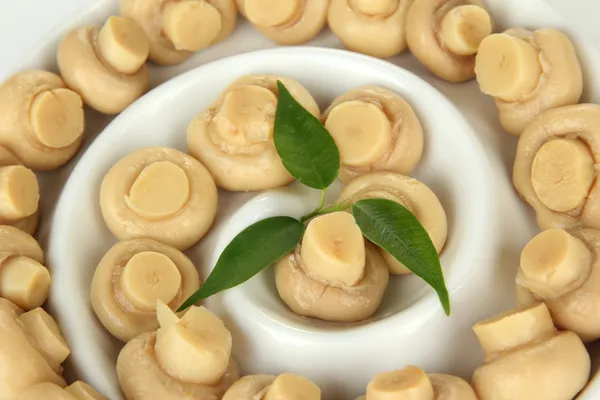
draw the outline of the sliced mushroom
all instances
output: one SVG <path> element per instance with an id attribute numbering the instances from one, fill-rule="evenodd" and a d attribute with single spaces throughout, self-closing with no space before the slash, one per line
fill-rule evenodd
<path id="1" fill-rule="evenodd" d="M 134 19 L 140 24 L 149 39 L 150 44 L 149 51 L 149 59 L 159 65 L 167 66 L 181 63 L 188 59 L 192 54 L 224 40 L 233 32 L 236 24 L 237 12 L 235 0 L 121 0 L 121 14 Z"/>
<path id="2" fill-rule="evenodd" d="M 211 172 L 218 186 L 231 191 L 254 191 L 278 187 L 290 183 L 293 179 L 284 166 L 276 150 L 273 139 L 274 119 L 278 101 L 277 80 L 281 81 L 300 104 L 318 119 L 320 112 L 315 101 L 307 90 L 297 82 L 291 79 L 272 75 L 248 75 L 240 78 L 231 84 L 210 107 L 196 116 L 189 125 L 187 136 L 189 153 L 203 163 Z"/>
<path id="3" fill-rule="evenodd" d="M 318 318 L 326 321 L 355 322 L 364 320 L 372 316 L 380 304 L 389 280 L 389 274 L 387 265 L 375 247 L 369 243 L 365 243 L 363 236 L 352 215 L 345 212 L 338 212 L 320 216 L 311 220 L 307 227 L 301 244 L 291 253 L 279 260 L 275 267 L 276 284 L 279 295 L 292 311 L 299 315 Z"/>
<path id="4" fill-rule="evenodd" d="M 201 163 L 184 153 L 168 147 L 150 147 L 133 152 L 124 157 L 112 167 L 103 179 L 100 195 L 100 206 L 105 222 L 113 234 L 121 240 L 137 238 L 147 238 L 154 239 L 183 251 L 197 243 L 206 233 L 213 223 L 217 206 L 217 189 L 214 181 L 208 170 Z"/>
<path id="5" fill-rule="evenodd" d="M 410 6 L 414 0 L 332 0 L 328 13 L 328 23 L 330 28 L 345 46 L 350 50 L 381 58 L 387 58 L 398 54 L 406 49 L 406 17 Z"/>
<path id="6" fill-rule="evenodd" d="M 483 39 L 493 32 L 493 22 L 482 0 L 416 0 L 411 5 L 406 18 L 406 40 L 409 48 L 413 55 L 436 76 L 449 82 L 457 83 L 472 79 L 475 75 L 475 56 Z"/>
<path id="7" fill-rule="evenodd" d="M 497 107 L 501 124 L 507 132 L 513 135 L 520 135 L 529 123 L 541 112 L 558 107 L 577 104 L 581 96 L 583 87 L 581 67 L 571 41 L 565 34 L 555 29 L 541 29 L 534 32 L 514 28 L 501 33 L 489 36 L 482 41 L 475 61 L 475 70 L 481 91 L 493 97 Z"/>
<path id="8" fill-rule="evenodd" d="M 64 389 L 62 387 L 50 382 L 45 382 L 33 385 L 27 389 L 24 393 L 19 396 L 16 400 L 38 400 L 42 399 L 47 400 L 108 400 L 108 398 L 100 394 L 90 386 L 80 381 L 79 381 Z"/>
<path id="9" fill-rule="evenodd" d="M 105 328 L 117 338 L 125 342 L 143 332 L 149 332 L 158 328 L 159 324 L 156 317 L 156 301 L 160 300 L 168 304 L 171 308 L 175 309 L 200 287 L 200 279 L 193 263 L 182 253 L 173 247 L 148 239 L 135 239 L 118 243 L 105 254 L 94 273 L 91 289 L 91 298 L 92 308 Z"/>
<path id="10" fill-rule="evenodd" d="M 145 64 L 149 50 L 148 38 L 136 21 L 130 18 L 113 16 L 109 18 L 103 26 L 96 25 L 77 28 L 69 32 L 62 40 L 59 46 L 57 57 L 60 72 L 69 87 L 80 94 L 85 103 L 94 109 L 105 114 L 116 114 L 122 111 L 149 89 L 149 73 Z"/>
<path id="11" fill-rule="evenodd" d="M 529 124 L 519 139 L 513 172 L 513 181 L 516 189 L 524 200 L 534 208 L 537 214 L 538 225 L 543 229 L 555 227 L 565 229 L 580 227 L 600 229 L 600 214 L 596 211 L 600 205 L 600 190 L 597 184 L 596 165 L 600 163 L 600 106 L 593 104 L 581 104 L 554 109 L 542 113 Z"/>
<path id="12" fill-rule="evenodd" d="M 342 165 L 339 177 L 345 183 L 359 175 L 375 171 L 391 171 L 407 175 L 411 173 L 421 158 L 423 147 L 423 131 L 421 123 L 410 105 L 398 94 L 383 88 L 372 86 L 363 86 L 336 98 L 323 115 L 322 120 L 338 146 Z"/>
<path id="13" fill-rule="evenodd" d="M 180 400 L 183 393 L 190 398 L 206 399 L 221 398 L 226 390 L 239 378 L 239 372 L 236 364 L 231 355 L 232 337 L 222 321 L 203 307 L 192 307 L 180 318 L 163 303 L 157 302 L 157 317 L 160 322 L 160 327 L 157 332 L 144 333 L 129 341 L 121 351 L 117 361 L 117 374 L 123 392 L 128 400 Z"/>
<path id="14" fill-rule="evenodd" d="M 56 74 L 41 70 L 28 70 L 13 75 L 0 86 L 0 127 L 0 144 L 16 156 L 24 166 L 36 170 L 53 170 L 63 165 L 73 157 L 81 145 L 84 128 L 84 116 L 82 99 L 77 93 L 67 88 L 65 82 Z"/>
<path id="15" fill-rule="evenodd" d="M 423 183 L 414 178 L 390 172 L 374 172 L 357 177 L 344 187 L 339 197 L 338 202 L 346 201 L 348 206 L 357 201 L 370 198 L 381 198 L 396 201 L 415 215 L 428 233 L 438 253 L 442 251 L 447 238 L 447 220 L 445 212 L 436 194 Z M 380 248 L 380 252 L 387 263 L 392 274 L 403 275 L 412 272 L 386 251 Z"/>
<path id="16" fill-rule="evenodd" d="M 585 386 L 590 375 L 590 357 L 580 338 L 575 333 L 568 331 L 558 331 L 554 325 L 547 307 L 543 302 L 532 306 L 514 309 L 477 324 L 473 328 L 485 354 L 483 365 L 477 368 L 473 376 L 473 385 L 480 400 L 571 400 Z"/>

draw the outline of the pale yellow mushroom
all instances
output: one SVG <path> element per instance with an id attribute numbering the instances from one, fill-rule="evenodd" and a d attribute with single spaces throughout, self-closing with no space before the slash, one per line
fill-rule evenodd
<path id="1" fill-rule="evenodd" d="M 156 301 L 160 300 L 168 304 L 171 308 L 176 309 L 192 294 L 200 287 L 200 279 L 193 263 L 182 253 L 173 247 L 148 239 L 135 239 L 117 243 L 105 254 L 95 271 L 90 292 L 92 308 L 105 328 L 115 337 L 125 342 L 141 333 L 153 331 L 158 328 L 159 322 L 156 317 Z"/>
<path id="2" fill-rule="evenodd" d="M 229 86 L 213 104 L 194 118 L 189 125 L 187 134 L 188 150 L 191 155 L 201 161 L 211 172 L 218 186 L 231 191 L 255 191 L 283 186 L 291 182 L 293 178 L 284 167 L 275 147 L 273 139 L 274 120 L 278 101 L 277 80 L 281 81 L 297 102 L 317 118 L 320 116 L 319 108 L 309 92 L 299 83 L 291 79 L 272 75 L 248 75 L 238 79 Z"/>
<path id="3" fill-rule="evenodd" d="M 180 318 L 167 306 L 159 301 L 157 305 L 157 318 L 160 322 L 160 327 L 157 332 L 144 333 L 129 341 L 121 351 L 117 361 L 117 374 L 123 392 L 128 400 L 148 400 L 152 399 L 171 400 L 181 400 L 183 394 L 190 398 L 205 399 L 221 398 L 225 392 L 239 377 L 238 367 L 231 355 L 232 338 L 230 333 L 221 320 L 204 307 L 192 307 Z"/>
<path id="4" fill-rule="evenodd" d="M 387 58 L 398 54 L 406 49 L 406 19 L 409 8 L 414 0 L 331 0 L 327 18 L 329 26 L 342 43 L 350 50 L 381 58 Z"/>
<path id="5" fill-rule="evenodd" d="M 113 234 L 121 240 L 137 238 L 150 238 L 169 245 L 183 251 L 197 243 L 206 233 L 213 223 L 217 207 L 217 189 L 214 181 L 207 168 L 195 159 L 184 153 L 168 147 L 151 147 L 135 151 L 124 157 L 112 167 L 103 179 L 100 191 L 100 207 L 105 222 Z"/>
<path id="6" fill-rule="evenodd" d="M 159 65 L 172 65 L 181 63 L 188 59 L 192 54 L 224 40 L 232 33 L 236 25 L 237 11 L 235 0 L 121 0 L 121 14 L 134 19 L 138 22 L 149 39 L 149 59 Z"/>
<path id="7" fill-rule="evenodd" d="M 380 304 L 389 280 L 388 267 L 375 246 L 365 241 L 352 215 L 345 212 L 337 212 L 316 217 L 309 222 L 301 244 L 292 252 L 279 260 L 275 267 L 275 279 L 279 295 L 292 311 L 299 315 L 317 318 L 328 321 L 355 322 L 364 320 L 372 316 Z"/>
<path id="8" fill-rule="evenodd" d="M 72 384 L 66 387 L 65 391 L 74 396 L 76 400 L 108 400 L 108 398 L 95 390 L 95 389 L 86 383 L 81 381 L 77 381 Z"/>
<path id="9" fill-rule="evenodd" d="M 62 387 L 50 382 L 45 382 L 33 385 L 27 389 L 24 393 L 19 396 L 16 400 L 98 400 L 108 400 L 108 398 L 102 395 L 90 386 L 80 381 L 79 381 L 63 389 Z"/>
<path id="10" fill-rule="evenodd" d="M 597 211 L 600 206 L 600 189 L 596 183 L 597 165 L 600 161 L 600 106 L 593 104 L 582 104 L 563 107 L 543 112 L 530 123 L 519 138 L 513 172 L 514 186 L 523 199 L 536 210 L 538 224 L 542 229 L 555 228 L 569 229 L 577 227 L 600 229 L 600 215 Z"/>
<path id="11" fill-rule="evenodd" d="M 379 198 L 395 201 L 403 206 L 415 215 L 429 235 L 438 253 L 442 251 L 446 241 L 448 228 L 446 214 L 439 200 L 433 191 L 417 179 L 390 172 L 375 172 L 359 176 L 346 185 L 339 196 L 338 203 L 344 201 L 348 206 L 362 199 Z M 390 273 L 402 275 L 412 272 L 386 251 L 378 248 L 389 267 Z"/>
<path id="12" fill-rule="evenodd" d="M 77 93 L 67 88 L 65 82 L 56 74 L 41 70 L 28 70 L 13 75 L 0 86 L 0 145 L 8 150 L 25 166 L 34 170 L 53 170 L 68 162 L 75 154 L 81 145 L 84 129 L 84 120 L 83 101 Z"/>
<path id="13" fill-rule="evenodd" d="M 493 97 L 498 110 L 500 122 L 506 131 L 513 135 L 520 135 L 529 123 L 541 112 L 558 107 L 577 104 L 581 96 L 583 87 L 581 67 L 571 41 L 564 33 L 555 29 L 541 29 L 534 32 L 523 29 L 512 28 L 502 33 L 490 35 L 482 41 L 475 61 L 475 70 L 481 91 Z"/>
<path id="14" fill-rule="evenodd" d="M 457 83 L 472 79 L 475 75 L 475 56 L 483 39 L 493 32 L 493 22 L 482 0 L 415 0 L 410 7 L 406 19 L 406 40 L 409 48 L 413 55 L 436 76 L 449 82 Z"/>
<path id="15" fill-rule="evenodd" d="M 322 116 L 325 126 L 334 139 L 340 151 L 341 167 L 339 177 L 345 183 L 359 175 L 375 171 L 391 171 L 407 175 L 411 173 L 421 158 L 423 149 L 423 131 L 422 126 L 412 107 L 398 94 L 383 88 L 372 86 L 364 86 L 353 90 L 335 99 Z"/>
<path id="16" fill-rule="evenodd" d="M 331 0 L 236 0 L 240 13 L 250 21 L 261 34 L 281 45 L 296 45 L 305 43 L 316 37 L 326 24 L 327 11 Z"/>
<path id="17" fill-rule="evenodd" d="M 284 373 L 277 376 L 265 375 L 251 375 L 243 377 L 232 385 L 223 396 L 222 400 L 253 400 L 257 399 L 268 400 L 321 400 L 321 392 L 319 387 L 305 377 L 289 373 Z"/>
<path id="18" fill-rule="evenodd" d="M 62 40 L 59 46 L 57 57 L 60 73 L 69 87 L 80 94 L 85 103 L 94 109 L 105 114 L 117 114 L 125 109 L 149 89 L 149 72 L 145 64 L 149 50 L 149 40 L 136 21 L 130 18 L 111 16 L 103 26 L 95 25 L 76 28 L 69 32 Z"/>
<path id="19" fill-rule="evenodd" d="M 573 332 L 556 330 L 547 307 L 543 302 L 532 306 L 511 310 L 476 324 L 473 329 L 483 349 L 485 357 L 482 365 L 475 370 L 472 381 L 473 385 L 480 400 L 571 400 L 586 384 L 590 375 L 590 357 L 580 338 Z"/>

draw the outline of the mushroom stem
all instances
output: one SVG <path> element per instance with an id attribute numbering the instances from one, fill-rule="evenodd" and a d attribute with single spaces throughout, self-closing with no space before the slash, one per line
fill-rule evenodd
<path id="1" fill-rule="evenodd" d="M 380 373 L 367 384 L 366 397 L 369 400 L 392 400 L 400 398 L 404 400 L 434 400 L 435 396 L 433 385 L 423 370 L 417 367 L 411 366 L 407 366 L 405 369 L 388 372 Z"/>
<path id="2" fill-rule="evenodd" d="M 0 267 L 0 296 L 10 300 L 18 306 L 26 310 L 41 306 L 47 298 L 51 282 L 51 278 L 48 270 L 42 264 L 31 258 L 23 256 L 9 257 Z"/>
<path id="3" fill-rule="evenodd" d="M 350 5 L 356 10 L 364 14 L 371 16 L 387 16 L 394 12 L 398 6 L 400 0 L 350 0 Z"/>
<path id="4" fill-rule="evenodd" d="M 39 196 L 39 187 L 36 175 L 29 169 L 23 166 L 17 165 L 12 166 L 0 167 L 0 218 L 8 220 L 19 220 L 33 215 L 38 210 Z"/>
<path id="5" fill-rule="evenodd" d="M 77 381 L 72 384 L 66 387 L 64 390 L 74 396 L 78 400 L 108 400 L 108 398 L 104 396 L 99 393 L 92 387 L 86 383 L 81 381 Z"/>
<path id="6" fill-rule="evenodd" d="M 70 354 L 70 350 L 55 320 L 43 309 L 38 307 L 21 315 L 20 320 L 28 334 L 36 342 L 40 352 L 43 356 L 56 371 L 60 371 L 60 366 Z"/>
<path id="7" fill-rule="evenodd" d="M 124 74 L 133 74 L 139 70 L 146 61 L 149 53 L 149 39 L 135 20 L 127 17 L 121 17 L 111 16 L 105 23 L 98 33 L 98 47 L 104 59 L 116 70 Z"/>
<path id="8" fill-rule="evenodd" d="M 321 400 L 321 391 L 319 387 L 305 377 L 289 373 L 283 373 L 276 378 L 268 388 L 263 396 L 264 400 L 296 399 L 309 400 Z"/>
<path id="9" fill-rule="evenodd" d="M 214 6 L 204 0 L 180 0 L 182 1 L 169 2 L 164 6 L 163 23 L 163 31 L 173 44 L 175 49 L 195 52 L 203 49 L 209 46 L 218 35 L 221 30 L 222 26 L 221 14 Z"/>
<path id="10" fill-rule="evenodd" d="M 285 1 L 277 0 L 246 0 L 244 4 L 245 12 L 248 19 L 253 23 L 260 26 L 273 27 L 278 27 L 295 20 L 301 15 L 302 9 L 300 0 L 289 0 Z"/>
<path id="11" fill-rule="evenodd" d="M 492 33 L 492 21 L 487 11 L 482 7 L 475 5 L 465 5 L 451 8 L 442 19 L 440 35 L 447 48 L 453 53 L 458 55 L 467 56 L 473 55 L 477 53 L 479 46 L 483 39 Z"/>

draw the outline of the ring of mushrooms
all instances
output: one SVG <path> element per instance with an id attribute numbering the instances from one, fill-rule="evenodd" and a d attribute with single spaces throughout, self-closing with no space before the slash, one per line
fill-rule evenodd
<path id="1" fill-rule="evenodd" d="M 323 115 L 322 119 L 326 128 L 335 140 L 340 152 L 341 165 L 339 177 L 342 182 L 346 183 L 358 175 L 381 170 L 395 172 L 406 175 L 411 173 L 421 158 L 423 149 L 423 131 L 421 123 L 410 105 L 399 95 L 389 90 L 373 86 L 363 86 L 336 98 Z"/>
<path id="2" fill-rule="evenodd" d="M 42 305 L 47 299 L 51 282 L 50 273 L 44 265 L 44 253 L 35 239 L 28 234 L 12 226 L 0 226 L 0 296 L 9 300 L 22 309 L 30 310 Z"/>
<path id="3" fill-rule="evenodd" d="M 149 72 L 145 64 L 149 51 L 149 40 L 136 21 L 130 18 L 111 16 L 103 26 L 96 25 L 77 28 L 69 32 L 62 40 L 58 48 L 57 59 L 60 72 L 65 81 L 70 88 L 80 94 L 85 103 L 94 109 L 105 114 L 117 114 L 125 109 L 149 89 Z"/>
<path id="4" fill-rule="evenodd" d="M 555 29 L 541 29 L 534 32 L 519 28 L 513 28 L 502 33 L 490 35 L 482 41 L 476 58 L 475 69 L 478 83 L 482 92 L 493 97 L 498 110 L 500 123 L 507 132 L 513 135 L 520 135 L 528 124 L 541 112 L 558 107 L 577 104 L 581 96 L 583 88 L 581 67 L 573 45 L 565 34 Z"/>
<path id="5" fill-rule="evenodd" d="M 180 318 L 167 306 L 159 301 L 156 307 L 156 317 L 160 323 L 160 328 L 155 332 L 144 333 L 129 341 L 121 351 L 117 360 L 117 374 L 123 392 L 128 400 L 145 400 L 149 399 L 180 400 L 183 393 L 190 398 L 204 399 L 221 398 L 226 390 L 240 377 L 237 365 L 231 356 L 232 336 L 221 320 L 204 307 L 192 307 Z"/>
<path id="6" fill-rule="evenodd" d="M 51 382 L 63 387 L 67 384 L 62 376 L 62 363 L 69 355 L 70 351 L 54 319 L 41 308 L 37 308 L 25 313 L 13 303 L 0 297 L 0 358 L 2 362 L 2 368 L 0 368 L 0 400 L 13 400 L 31 386 L 43 382 Z"/>
<path id="7" fill-rule="evenodd" d="M 235 0 L 121 0 L 121 14 L 137 21 L 149 39 L 149 59 L 157 65 L 167 66 L 181 63 L 188 59 L 192 54 L 224 40 L 232 33 L 236 25 L 237 11 Z"/>
<path id="8" fill-rule="evenodd" d="M 600 163 L 600 106 L 593 103 L 562 107 L 544 112 L 528 125 L 519 139 L 513 171 L 513 182 L 516 189 L 523 199 L 534 208 L 537 214 L 537 222 L 541 229 L 556 228 L 567 229 L 581 227 L 600 229 L 600 217 L 597 210 L 600 205 L 600 189 L 597 184 L 596 165 Z"/>
<path id="9" fill-rule="evenodd" d="M 260 33 L 280 45 L 296 45 L 305 43 L 316 37 L 326 24 L 327 12 L 331 0 L 236 0 L 240 13 L 250 21 Z"/>
<path id="10" fill-rule="evenodd" d="M 47 400 L 108 400 L 108 398 L 102 395 L 86 383 L 78 381 L 73 384 L 63 389 L 62 387 L 50 382 L 45 382 L 36 384 L 28 388 L 24 393 L 19 396 L 16 400 L 38 400 L 42 399 Z"/>
<path id="11" fill-rule="evenodd" d="M 447 238 L 447 220 L 445 212 L 436 194 L 423 183 L 414 178 L 390 172 L 374 172 L 357 177 L 344 187 L 339 197 L 338 202 L 346 201 L 348 205 L 362 199 L 375 198 L 381 198 L 394 201 L 402 205 L 415 215 L 429 235 L 438 253 L 442 251 Z M 397 260 L 388 252 L 383 249 L 379 249 L 392 274 L 404 275 L 412 272 Z"/>
<path id="12" fill-rule="evenodd" d="M 108 227 L 115 236 L 121 240 L 140 238 L 150 238 L 174 247 L 182 251 L 196 244 L 208 231 L 214 220 L 217 207 L 217 189 L 214 181 L 208 170 L 200 162 L 186 154 L 168 147 L 150 147 L 133 152 L 124 157 L 111 168 L 102 181 L 100 195 L 101 212 Z"/>
<path id="13" fill-rule="evenodd" d="M 222 400 L 254 400 L 258 398 L 266 400 L 292 399 L 313 400 L 321 400 L 321 391 L 319 387 L 305 377 L 289 373 L 284 373 L 277 376 L 265 375 L 251 375 L 243 377 L 232 385 L 223 396 Z"/>
<path id="14" fill-rule="evenodd" d="M 456 83 L 471 80 L 474 76 L 475 57 L 483 39 L 493 32 L 493 22 L 482 0 L 419 0 L 412 2 L 406 18 L 406 40 L 411 53 L 436 76 L 449 82 Z"/>
<path id="15" fill-rule="evenodd" d="M 476 324 L 473 329 L 484 351 L 484 363 L 474 371 L 472 383 L 480 400 L 572 399 L 586 384 L 590 375 L 590 357 L 580 338 L 574 332 L 557 330 L 553 323 L 548 309 L 543 302 L 532 306 L 511 310 Z"/>
<path id="16" fill-rule="evenodd" d="M 92 307 L 101 323 L 113 336 L 125 342 L 139 334 L 157 329 L 159 324 L 156 317 L 156 301 L 160 300 L 168 304 L 171 308 L 175 309 L 200 287 L 200 279 L 193 263 L 182 253 L 173 247 L 148 239 L 135 239 L 117 243 L 103 257 L 94 273 L 90 294 Z"/>
<path id="17" fill-rule="evenodd" d="M 361 231 L 351 214 L 346 212 L 336 212 L 314 218 L 308 224 L 301 243 L 289 254 L 280 259 L 275 266 L 275 279 L 278 292 L 281 298 L 293 312 L 299 315 L 317 318 L 328 321 L 347 322 L 356 322 L 364 320 L 372 316 L 380 304 L 389 280 L 388 267 L 375 246 L 365 241 Z"/>
<path id="18" fill-rule="evenodd" d="M 329 27 L 346 47 L 350 50 L 381 58 L 387 58 L 398 54 L 406 49 L 406 17 L 413 0 L 332 0 L 327 14 Z"/>
<path id="19" fill-rule="evenodd" d="M 420 368 L 413 366 L 408 366 L 403 369 L 379 374 L 369 382 L 367 386 L 366 395 L 358 398 L 357 400 L 385 400 L 395 398 L 401 399 L 422 400 L 478 400 L 472 388 L 467 382 L 460 378 L 454 376 L 442 374 L 427 374 Z"/>
<path id="20" fill-rule="evenodd" d="M 34 170 L 53 170 L 63 165 L 73 157 L 81 145 L 84 128 L 84 115 L 82 99 L 77 93 L 67 88 L 65 82 L 56 74 L 41 70 L 28 70 L 13 75 L 0 86 L 0 127 L 0 144 L 16 156 L 23 165 Z"/>
<path id="21" fill-rule="evenodd" d="M 189 125 L 187 136 L 189 153 L 203 163 L 211 172 L 218 186 L 231 191 L 254 191 L 279 187 L 290 183 L 293 179 L 284 166 L 275 147 L 273 137 L 274 122 L 278 99 L 277 80 L 281 81 L 294 97 L 305 109 L 318 118 L 320 114 L 319 108 L 312 96 L 302 85 L 292 79 L 269 75 L 249 75 L 238 79 L 231 84 L 212 105 L 195 117 Z"/>

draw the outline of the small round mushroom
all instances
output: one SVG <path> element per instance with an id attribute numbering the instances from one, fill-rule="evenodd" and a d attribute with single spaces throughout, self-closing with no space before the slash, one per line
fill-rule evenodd
<path id="1" fill-rule="evenodd" d="M 506 131 L 513 135 L 520 135 L 529 123 L 541 112 L 558 107 L 577 104 L 581 96 L 583 87 L 581 67 L 571 41 L 565 34 L 555 29 L 541 29 L 534 32 L 523 29 L 514 28 L 501 33 L 488 36 L 481 43 L 475 62 L 475 71 L 481 91 L 493 97 L 498 110 L 500 122 Z"/>
<path id="2" fill-rule="evenodd" d="M 144 333 L 129 341 L 121 351 L 117 361 L 117 374 L 123 392 L 128 400 L 147 400 L 151 399 L 172 400 L 180 400 L 183 393 L 190 398 L 206 399 L 221 398 L 226 390 L 240 377 L 237 365 L 231 356 L 232 337 L 230 333 L 221 320 L 204 307 L 192 307 L 180 318 L 166 305 L 159 301 L 157 305 L 157 318 L 160 323 L 159 331 Z"/>
<path id="3" fill-rule="evenodd" d="M 141 333 L 156 330 L 160 324 L 156 317 L 156 301 L 160 300 L 168 304 L 171 308 L 176 309 L 200 287 L 200 279 L 193 263 L 182 253 L 173 247 L 148 239 L 134 239 L 117 243 L 103 257 L 97 267 L 93 277 L 90 296 L 93 309 L 102 324 L 115 337 L 125 342 Z"/>
<path id="4" fill-rule="evenodd" d="M 276 377 L 269 375 L 251 375 L 243 377 L 232 385 L 223 396 L 222 400 L 254 400 L 259 398 L 266 400 L 277 400 L 281 399 L 292 400 L 321 400 L 321 392 L 319 387 L 305 377 L 289 373 L 283 373 Z"/>
<path id="5" fill-rule="evenodd" d="M 600 106 L 593 104 L 583 104 L 563 107 L 543 112 L 528 125 L 519 139 L 513 171 L 514 186 L 524 200 L 536 210 L 537 222 L 541 229 L 556 228 L 569 229 L 579 227 L 600 229 L 600 214 L 596 211 L 600 205 L 600 189 L 597 184 L 597 176 L 596 166 L 600 161 Z"/>
<path id="6" fill-rule="evenodd" d="M 276 150 L 273 139 L 274 122 L 278 99 L 277 80 L 281 81 L 299 103 L 318 119 L 320 115 L 319 108 L 309 92 L 300 84 L 292 79 L 271 75 L 250 75 L 239 78 L 230 85 L 213 104 L 194 118 L 189 126 L 187 136 L 189 153 L 203 163 L 211 172 L 218 186 L 231 191 L 255 191 L 279 187 L 290 183 L 293 179 L 284 166 Z"/>
<path id="7" fill-rule="evenodd" d="M 511 310 L 476 324 L 473 329 L 483 349 L 485 357 L 482 365 L 475 370 L 473 377 L 473 386 L 480 400 L 571 400 L 585 386 L 590 375 L 590 357 L 580 338 L 575 333 L 568 331 L 558 331 L 554 325 L 547 307 L 543 302 L 530 306 Z"/>
<path id="8" fill-rule="evenodd" d="M 25 166 L 34 170 L 53 170 L 68 162 L 75 154 L 81 145 L 84 128 L 84 115 L 82 99 L 77 93 L 67 88 L 65 82 L 56 74 L 41 70 L 28 70 L 13 75 L 0 86 L 0 127 L 0 145 L 10 151 Z"/>
<path id="9" fill-rule="evenodd" d="M 36 240 L 28 234 L 12 226 L 0 226 L 0 297 L 4 297 L 14 303 L 19 307 L 28 310 L 41 306 L 47 299 L 51 282 L 50 273 L 44 265 L 44 254 Z"/>
<path id="10" fill-rule="evenodd" d="M 121 240 L 137 238 L 150 238 L 169 245 L 183 251 L 197 243 L 208 231 L 214 220 L 217 207 L 217 189 L 214 181 L 208 170 L 200 162 L 186 154 L 168 147 L 150 147 L 133 152 L 124 157 L 112 167 L 103 179 L 100 192 L 100 207 L 105 222 L 113 234 Z"/>
<path id="11" fill-rule="evenodd" d="M 413 55 L 436 76 L 449 82 L 456 83 L 471 80 L 474 76 L 475 56 L 483 39 L 493 32 L 493 22 L 482 0 L 419 0 L 412 2 L 406 18 L 406 40 L 409 48 Z"/>
<path id="12" fill-rule="evenodd" d="M 145 64 L 149 50 L 149 40 L 136 21 L 130 18 L 111 16 L 103 26 L 96 25 L 77 28 L 69 32 L 62 40 L 58 48 L 57 59 L 60 72 L 69 87 L 79 93 L 87 105 L 104 114 L 117 114 L 125 109 L 149 89 L 149 73 Z"/>
<path id="13" fill-rule="evenodd" d="M 406 175 L 411 173 L 421 158 L 423 147 L 423 131 L 421 123 L 410 105 L 398 94 L 386 89 L 374 86 L 364 86 L 353 90 L 335 99 L 322 116 L 325 126 L 334 139 L 340 151 L 341 165 L 339 177 L 344 184 L 359 175 L 375 171 L 391 171 Z"/>
<path id="14" fill-rule="evenodd" d="M 398 54 L 406 49 L 406 17 L 410 6 L 413 0 L 332 0 L 327 14 L 329 27 L 346 47 L 350 50 L 381 58 L 387 58 Z"/>
<path id="15" fill-rule="evenodd" d="M 301 244 L 292 252 L 278 261 L 275 266 L 275 279 L 279 295 L 292 311 L 299 315 L 318 318 L 326 321 L 355 322 L 364 320 L 372 316 L 380 304 L 389 280 L 389 274 L 387 265 L 375 247 L 365 241 L 360 230 L 351 214 L 346 212 L 337 212 L 313 218 L 308 224 Z"/>
<path id="16" fill-rule="evenodd" d="M 445 212 L 435 193 L 423 183 L 414 178 L 390 172 L 374 172 L 357 177 L 344 187 L 337 202 L 345 201 L 348 206 L 357 201 L 370 198 L 381 198 L 396 201 L 415 215 L 428 233 L 438 253 L 442 251 L 447 238 L 447 220 Z M 405 275 L 412 272 L 386 251 L 378 248 L 389 267 L 391 274 Z"/>
<path id="17" fill-rule="evenodd" d="M 140 25 L 149 39 L 149 59 L 158 65 L 167 66 L 181 63 L 188 59 L 193 53 L 218 43 L 230 36 L 236 26 L 237 10 L 234 0 L 121 0 L 121 14 L 137 21 Z"/>
<path id="18" fill-rule="evenodd" d="M 38 400 L 42 399 L 47 400 L 108 400 L 108 398 L 100 394 L 90 386 L 80 381 L 78 381 L 64 389 L 62 387 L 50 382 L 44 382 L 30 386 L 24 393 L 19 396 L 16 400 Z"/>

